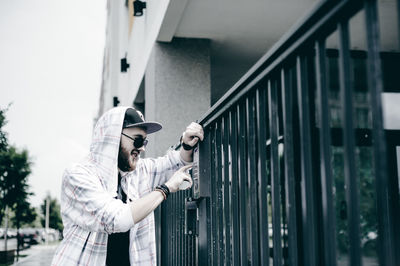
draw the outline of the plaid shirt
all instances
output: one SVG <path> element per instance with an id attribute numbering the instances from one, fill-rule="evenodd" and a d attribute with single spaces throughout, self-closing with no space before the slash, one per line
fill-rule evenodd
<path id="1" fill-rule="evenodd" d="M 131 212 L 130 206 L 115 198 L 117 194 L 118 171 L 117 160 L 121 129 L 126 107 L 117 107 L 104 114 L 99 120 L 94 130 L 93 138 L 89 156 L 80 163 L 68 168 L 63 175 L 61 201 L 61 211 L 64 227 L 64 239 L 60 244 L 52 261 L 52 265 L 105 265 L 106 259 L 108 234 L 130 230 L 130 259 L 131 265 L 156 265 L 156 252 L 154 214 L 150 214 L 140 222 L 134 224 Z M 122 176 L 121 186 L 130 202 L 142 197 L 153 190 L 157 185 L 165 182 L 177 170 L 185 164 L 177 151 L 169 151 L 166 156 L 155 159 L 139 159 L 135 170 Z"/>

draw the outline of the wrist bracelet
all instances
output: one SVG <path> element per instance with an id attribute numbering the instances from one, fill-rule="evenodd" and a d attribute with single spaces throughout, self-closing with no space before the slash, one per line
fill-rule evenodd
<path id="1" fill-rule="evenodd" d="M 160 187 L 164 189 L 165 191 L 166 189 L 167 194 L 166 192 L 167 196 L 170 194 L 170 191 L 168 187 L 169 186 L 167 186 L 164 184 L 160 185 Z"/>
<path id="2" fill-rule="evenodd" d="M 159 190 L 160 190 L 165 194 L 166 198 L 169 196 L 170 192 L 168 187 L 164 184 L 160 185 L 159 185 L 155 188 Z"/>
<path id="3" fill-rule="evenodd" d="M 188 151 L 193 149 L 195 148 L 183 142 L 181 143 L 183 144 L 181 144 L 183 148 L 183 149 Z"/>
<path id="4" fill-rule="evenodd" d="M 183 137 L 182 135 L 180 139 L 181 145 L 185 151 L 186 150 L 189 151 L 189 150 L 193 150 L 198 144 L 198 142 L 193 146 L 191 146 L 183 142 Z M 197 135 L 196 137 L 198 138 Z"/>

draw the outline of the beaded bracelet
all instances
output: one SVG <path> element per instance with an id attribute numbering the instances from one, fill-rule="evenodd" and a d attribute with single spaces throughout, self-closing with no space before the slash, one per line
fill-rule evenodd
<path id="1" fill-rule="evenodd" d="M 169 187 L 164 184 L 160 185 L 160 186 L 163 190 L 164 188 L 164 191 L 166 192 L 167 198 L 169 196 L 170 192 L 169 188 L 167 188 Z"/>
<path id="2" fill-rule="evenodd" d="M 170 192 L 169 188 L 164 184 L 160 185 L 159 185 L 155 188 L 161 190 L 166 196 L 166 198 L 169 196 Z"/>

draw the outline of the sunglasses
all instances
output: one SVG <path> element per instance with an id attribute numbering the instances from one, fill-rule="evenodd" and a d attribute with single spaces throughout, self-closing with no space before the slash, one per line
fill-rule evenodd
<path id="1" fill-rule="evenodd" d="M 134 147 L 138 149 L 144 146 L 145 148 L 148 143 L 148 140 L 146 138 L 140 137 L 133 138 L 123 133 L 120 133 L 123 135 L 132 140 L 133 140 L 133 143 Z"/>

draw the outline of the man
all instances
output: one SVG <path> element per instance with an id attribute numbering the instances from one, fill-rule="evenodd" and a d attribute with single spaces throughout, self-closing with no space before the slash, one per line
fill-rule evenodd
<path id="1" fill-rule="evenodd" d="M 203 140 L 203 129 L 199 124 L 191 123 L 182 136 L 182 148 L 178 151 L 169 151 L 166 156 L 155 159 L 140 159 L 140 153 L 144 151 L 147 143 L 146 135 L 156 132 L 162 128 L 161 124 L 154 122 L 146 122 L 142 114 L 134 109 L 127 107 L 116 107 L 107 112 L 100 118 L 95 127 L 89 155 L 81 162 L 67 169 L 64 174 L 62 183 L 61 210 L 64 226 L 64 238 L 59 246 L 53 259 L 52 265 L 109 265 L 156 265 L 156 252 L 154 218 L 153 210 L 172 193 L 176 192 L 184 182 L 192 183 L 190 176 L 185 172 L 191 165 L 193 148 L 199 140 Z"/>

